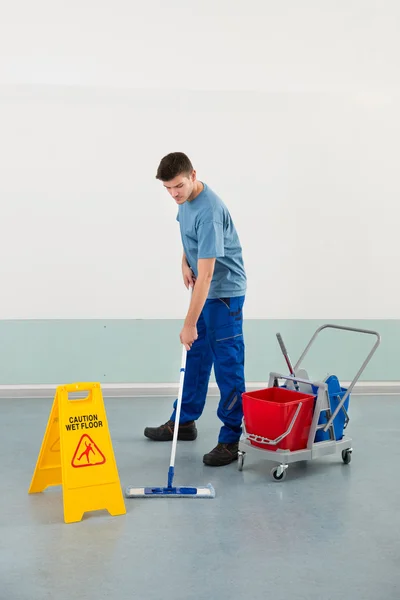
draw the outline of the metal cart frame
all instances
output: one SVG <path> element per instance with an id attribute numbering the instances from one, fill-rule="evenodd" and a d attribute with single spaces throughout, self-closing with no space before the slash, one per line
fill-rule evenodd
<path id="1" fill-rule="evenodd" d="M 341 440 L 336 440 L 334 425 L 334 420 L 341 409 L 345 414 L 345 428 L 350 421 L 344 405 L 353 388 L 381 342 L 380 334 L 374 331 L 330 324 L 326 324 L 318 328 L 293 368 L 294 376 L 275 372 L 270 373 L 268 387 L 278 386 L 279 380 L 284 380 L 288 389 L 295 389 L 295 382 L 302 393 L 314 393 L 312 386 L 318 388 L 317 397 L 306 449 L 294 451 L 277 449 L 271 450 L 252 445 L 251 441 L 271 446 L 279 444 L 291 431 L 302 407 L 301 401 L 287 430 L 274 440 L 270 440 L 254 433 L 247 433 L 244 418 L 243 419 L 243 433 L 239 443 L 238 468 L 240 472 L 243 468 L 246 453 L 245 447 L 263 453 L 270 461 L 280 463 L 271 470 L 271 475 L 274 481 L 284 481 L 289 464 L 296 462 L 310 460 L 341 452 L 343 463 L 350 464 L 352 452 L 352 439 L 344 435 Z M 335 410 L 332 413 L 327 383 L 320 381 L 311 381 L 306 370 L 299 368 L 301 364 L 315 340 L 321 331 L 327 328 L 372 335 L 377 338 L 375 343 Z M 329 431 L 331 439 L 315 442 L 316 432 L 321 429 L 325 432 Z M 319 425 L 320 414 L 326 412 L 327 422 Z"/>

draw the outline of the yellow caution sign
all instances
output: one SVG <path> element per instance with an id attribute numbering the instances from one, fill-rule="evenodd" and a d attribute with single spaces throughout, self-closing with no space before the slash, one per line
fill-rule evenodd
<path id="1" fill-rule="evenodd" d="M 50 486 L 62 485 L 63 491 L 64 519 L 66 523 L 80 521 L 85 512 L 106 509 L 114 516 L 125 514 L 126 510 L 110 436 L 100 383 L 78 383 L 58 387 L 56 393 L 34 473 L 28 493 L 39 493 Z"/>

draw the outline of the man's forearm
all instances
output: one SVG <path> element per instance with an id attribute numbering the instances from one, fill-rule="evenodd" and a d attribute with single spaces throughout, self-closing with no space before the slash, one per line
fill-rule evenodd
<path id="1" fill-rule="evenodd" d="M 185 325 L 192 326 L 196 326 L 197 322 L 208 296 L 210 285 L 212 280 L 212 276 L 210 277 L 206 277 L 198 278 L 194 287 L 191 300 L 190 306 L 185 321 Z"/>

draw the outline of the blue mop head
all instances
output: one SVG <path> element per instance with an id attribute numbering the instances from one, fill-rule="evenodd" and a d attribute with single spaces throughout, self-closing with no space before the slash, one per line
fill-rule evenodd
<path id="1" fill-rule="evenodd" d="M 128 498 L 155 498 L 170 497 L 175 498 L 179 497 L 192 498 L 215 498 L 215 491 L 210 482 L 207 486 L 203 487 L 144 487 L 140 488 L 136 487 L 128 487 L 125 491 L 125 496 Z"/>

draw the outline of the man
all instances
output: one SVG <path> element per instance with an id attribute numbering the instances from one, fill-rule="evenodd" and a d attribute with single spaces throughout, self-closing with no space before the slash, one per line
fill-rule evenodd
<path id="1" fill-rule="evenodd" d="M 245 390 L 244 372 L 243 307 L 246 290 L 246 279 L 240 242 L 230 214 L 222 201 L 206 184 L 198 180 L 190 160 L 185 154 L 177 152 L 166 155 L 161 161 L 156 176 L 163 184 L 178 205 L 178 217 L 183 247 L 182 271 L 185 287 L 193 286 L 192 300 L 179 338 L 188 351 L 178 435 L 178 440 L 194 440 L 198 436 L 195 422 L 202 414 L 205 404 L 211 370 L 213 365 L 220 396 L 217 414 L 223 425 L 220 430 L 217 446 L 202 458 L 205 465 L 216 466 L 227 465 L 238 458 L 238 444 L 242 429 L 242 394 Z M 172 441 L 175 422 L 176 400 L 170 421 L 159 427 L 147 427 L 143 433 L 147 438 L 157 441 Z"/>

